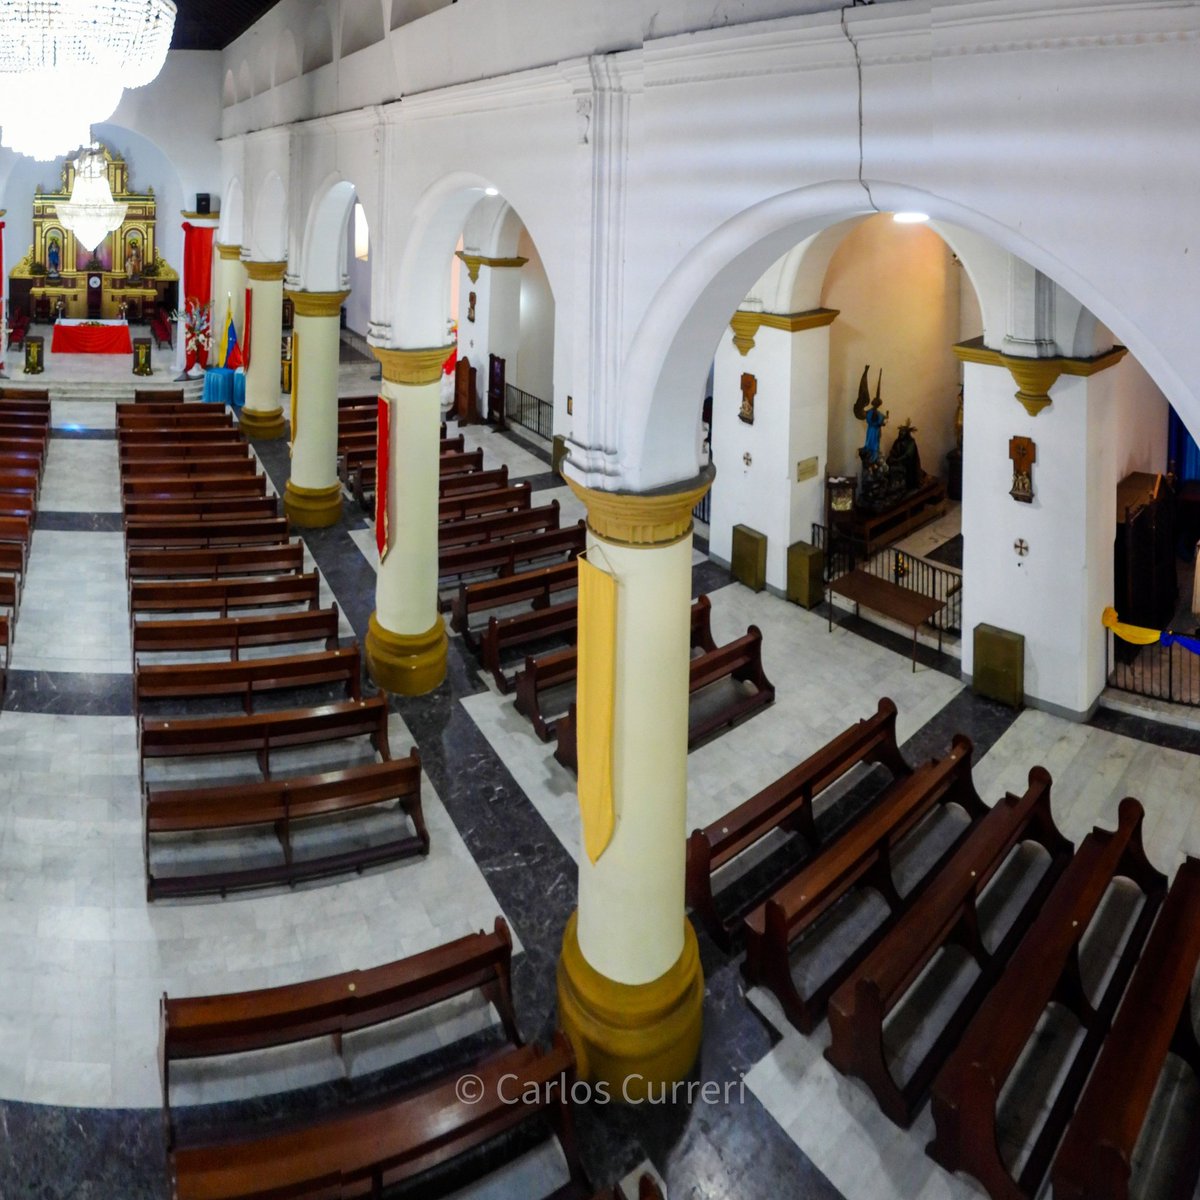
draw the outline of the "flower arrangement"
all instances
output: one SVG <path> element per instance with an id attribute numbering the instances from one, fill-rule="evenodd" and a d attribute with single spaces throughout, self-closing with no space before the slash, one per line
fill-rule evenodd
<path id="1" fill-rule="evenodd" d="M 183 313 L 176 309 L 171 315 L 171 321 L 176 322 L 182 318 L 184 322 L 185 339 L 184 343 L 187 357 L 187 371 L 197 362 L 202 365 L 206 362 L 212 342 L 211 313 L 211 304 L 202 305 L 194 298 L 188 298 Z"/>

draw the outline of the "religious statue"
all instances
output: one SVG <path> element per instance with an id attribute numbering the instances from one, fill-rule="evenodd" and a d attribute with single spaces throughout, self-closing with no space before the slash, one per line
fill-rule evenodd
<path id="1" fill-rule="evenodd" d="M 47 248 L 47 261 L 48 275 L 55 278 L 59 275 L 61 260 L 61 247 L 58 237 L 50 237 Z"/>
<path id="2" fill-rule="evenodd" d="M 128 278 L 135 279 L 141 277 L 142 265 L 140 245 L 137 239 L 131 239 L 129 243 L 125 263 L 126 274 Z"/>
<path id="3" fill-rule="evenodd" d="M 757 380 L 753 374 L 743 373 L 741 377 L 741 386 L 742 400 L 738 415 L 740 420 L 748 424 L 754 424 L 754 404 L 757 388 Z"/>
<path id="4" fill-rule="evenodd" d="M 475 291 L 470 291 L 468 298 L 468 307 L 467 320 L 470 322 L 475 322 L 476 318 L 475 314 L 477 297 Z"/>
<path id="5" fill-rule="evenodd" d="M 882 368 L 879 375 L 874 399 L 870 400 L 868 383 L 869 363 L 864 369 L 859 385 L 858 396 L 853 409 L 855 418 L 866 422 L 866 436 L 860 455 L 864 462 L 874 463 L 879 460 L 881 431 L 886 424 L 890 413 L 881 407 L 881 394 Z"/>
<path id="6" fill-rule="evenodd" d="M 903 484 L 902 492 L 906 493 L 915 489 L 921 484 L 922 474 L 919 452 L 913 434 L 917 431 L 909 419 L 897 431 L 897 435 L 887 459 L 890 474 L 894 477 L 898 474 Z"/>

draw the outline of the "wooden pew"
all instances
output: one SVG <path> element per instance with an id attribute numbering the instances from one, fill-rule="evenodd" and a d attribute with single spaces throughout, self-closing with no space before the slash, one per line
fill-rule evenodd
<path id="1" fill-rule="evenodd" d="M 947 1170 L 969 1173 L 995 1199 L 1035 1196 L 1108 1029 L 1166 890 L 1166 878 L 1149 864 L 1142 845 L 1143 806 L 1129 796 L 1121 801 L 1116 832 L 1093 829 L 1059 879 L 1028 932 L 933 1084 L 932 1109 L 936 1132 L 926 1151 Z M 1017 1179 L 1001 1154 L 996 1125 L 998 1097 L 1046 1008 L 1053 1001 L 1067 1006 L 1078 1018 L 1085 1031 Z M 1079 972 L 1078 948 L 1112 880 L 1118 875 L 1131 879 L 1146 896 L 1099 1001 L 1093 1006 L 1085 994 Z"/>
<path id="2" fill-rule="evenodd" d="M 855 723 L 783 776 L 706 827 L 692 831 L 687 846 L 687 902 L 722 950 L 731 951 L 734 932 L 741 924 L 740 917 L 724 918 L 718 910 L 712 887 L 713 874 L 727 866 L 773 831 L 783 828 L 802 834 L 812 849 L 821 844 L 812 809 L 816 798 L 861 763 L 881 764 L 887 768 L 894 782 L 907 777 L 913 771 L 898 749 L 895 730 L 897 711 L 894 702 L 886 697 L 879 700 L 876 713 Z M 766 895 L 759 895 L 752 903 L 764 902 Z"/>
<path id="3" fill-rule="evenodd" d="M 391 759 L 387 730 L 387 697 L 381 695 L 358 700 L 336 702 L 319 706 L 223 717 L 153 719 L 142 716 L 138 719 L 139 780 L 144 790 L 146 761 L 153 759 L 188 757 L 253 753 L 264 778 L 271 779 L 270 756 L 272 749 L 316 744 L 366 735 L 382 759 Z"/>
<path id="4" fill-rule="evenodd" d="M 9 609 L 14 623 L 18 615 L 20 596 L 20 586 L 19 577 L 6 574 L 0 574 L 0 608 Z"/>
<path id="5" fill-rule="evenodd" d="M 438 509 L 439 521 L 452 521 L 485 514 L 529 508 L 531 501 L 531 488 L 528 482 L 499 488 L 484 489 L 477 492 L 456 492 L 440 497 Z"/>
<path id="6" fill-rule="evenodd" d="M 21 573 L 27 572 L 28 556 L 32 534 L 32 516 L 28 514 L 7 514 L 0 512 L 0 543 L 10 543 L 21 547 L 22 564 Z"/>
<path id="7" fill-rule="evenodd" d="M 9 617 L 0 613 L 0 702 L 5 694 L 7 679 L 7 672 L 10 660 L 10 645 L 11 635 Z"/>
<path id="8" fill-rule="evenodd" d="M 117 424 L 119 430 L 149 429 L 154 430 L 185 429 L 197 429 L 207 427 L 236 427 L 233 415 L 223 407 L 198 405 L 194 406 L 185 405 L 182 409 L 162 412 L 151 410 L 149 406 L 138 407 L 130 411 L 124 411 L 122 406 L 117 409 Z"/>
<path id="9" fill-rule="evenodd" d="M 226 519 L 216 517 L 206 520 L 126 521 L 124 530 L 127 548 L 211 547 L 240 545 L 285 543 L 289 536 L 289 523 L 287 517 L 258 517 L 238 519 Z"/>
<path id="10" fill-rule="evenodd" d="M 494 579 L 462 583 L 451 605 L 451 627 L 462 636 L 465 643 L 474 650 L 479 647 L 479 631 L 469 625 L 472 616 L 495 609 L 529 601 L 534 609 L 547 605 L 552 595 L 577 586 L 578 570 L 575 560 Z"/>
<path id="11" fill-rule="evenodd" d="M 237 660 L 242 649 L 257 646 L 272 646 L 321 641 L 330 651 L 338 645 L 338 609 L 334 603 L 330 608 L 257 615 L 179 620 L 147 620 L 133 622 L 132 635 L 133 653 L 186 653 L 210 651 L 228 651 L 232 660 Z"/>
<path id="12" fill-rule="evenodd" d="M 1007 795 L 979 820 L 963 843 L 901 919 L 829 999 L 828 1014 L 832 1041 L 824 1056 L 843 1074 L 859 1077 L 874 1094 L 884 1114 L 903 1127 L 911 1125 L 932 1080 L 1011 957 L 1073 853 L 1073 845 L 1057 829 L 1050 810 L 1051 778 L 1042 767 L 1029 771 L 1029 785 L 1023 796 Z M 927 1051 L 903 1081 L 894 1076 L 884 1044 L 884 1026 L 888 1016 L 911 991 L 912 986 L 935 955 L 951 941 L 964 946 L 981 970 Z M 979 897 L 1016 846 L 1025 841 L 1037 842 L 1048 852 L 1050 863 L 993 952 L 988 950 L 981 936 L 977 909 Z"/>
<path id="13" fill-rule="evenodd" d="M 179 497 L 125 498 L 123 505 L 125 521 L 163 524 L 171 521 L 232 520 L 280 516 L 278 497 L 261 495 L 241 496 L 218 496 L 207 497 Z"/>
<path id="14" fill-rule="evenodd" d="M 251 449 L 248 444 L 236 441 L 206 441 L 121 443 L 119 447 L 119 468 L 123 473 L 128 467 L 145 460 L 233 459 L 252 458 Z"/>
<path id="15" fill-rule="evenodd" d="M 266 475 L 217 475 L 190 475 L 158 476 L 132 479 L 127 477 L 122 480 L 122 498 L 163 496 L 186 497 L 221 496 L 266 496 Z"/>
<path id="16" fill-rule="evenodd" d="M 987 811 L 975 791 L 971 775 L 972 744 L 966 737 L 956 735 L 949 755 L 916 768 L 802 867 L 799 872 L 745 919 L 746 958 L 742 970 L 748 984 L 763 984 L 775 993 L 792 1023 L 803 1032 L 810 1033 L 820 1019 L 828 996 L 883 936 L 921 889 L 901 899 L 891 875 L 891 852 L 938 804 L 957 803 L 975 821 Z M 888 904 L 892 915 L 823 982 L 803 995 L 792 974 L 789 951 L 832 905 L 857 886 L 874 887 Z"/>
<path id="17" fill-rule="evenodd" d="M 0 572 L 5 572 L 15 577 L 19 589 L 26 567 L 26 554 L 24 549 L 19 543 L 0 541 Z"/>
<path id="18" fill-rule="evenodd" d="M 159 1061 L 165 1134 L 168 1149 L 177 1143 L 170 1101 L 171 1067 L 175 1064 L 267 1050 L 329 1036 L 340 1055 L 343 1036 L 421 1012 L 454 997 L 478 991 L 494 1006 L 509 1044 L 523 1046 L 512 1001 L 511 972 L 512 940 L 505 918 L 497 916 L 492 933 L 480 931 L 387 964 L 283 986 L 245 992 L 171 999 L 164 993 L 160 1004 Z"/>
<path id="19" fill-rule="evenodd" d="M 49 434 L 49 423 L 33 415 L 21 414 L 14 414 L 8 415 L 0 414 L 0 435 L 8 437 L 16 437 L 27 439 L 41 437 L 48 440 Z"/>
<path id="20" fill-rule="evenodd" d="M 550 715 L 543 711 L 543 698 L 548 692 L 574 683 L 577 677 L 577 647 L 573 644 L 558 650 L 526 658 L 524 668 L 517 673 L 515 680 L 515 709 L 529 719 L 540 741 L 549 742 L 555 737 L 555 727 L 562 714 Z M 711 634 L 711 604 L 707 596 L 701 596 L 692 603 L 690 615 L 690 644 L 693 651 L 709 652 L 716 649 Z M 541 608 L 521 616 L 528 617 L 554 613 L 552 608 Z"/>
<path id="21" fill-rule="evenodd" d="M 1191 1020 L 1193 983 L 1200 960 L 1200 860 L 1190 857 L 1180 866 L 1070 1125 L 1059 1149 L 1052 1170 L 1054 1200 L 1128 1200 L 1135 1177 L 1133 1155 L 1168 1053 L 1178 1054 L 1196 1073 L 1200 1073 L 1200 1050 Z M 1200 1174 L 1200 1152 L 1194 1119 L 1184 1156 L 1172 1172 L 1172 1197 L 1192 1197 Z"/>
<path id="22" fill-rule="evenodd" d="M 181 406 L 186 403 L 184 391 L 181 387 L 177 389 L 135 389 L 132 404 L 140 406 L 151 404 L 174 405 Z"/>
<path id="23" fill-rule="evenodd" d="M 260 608 L 304 605 L 314 610 L 319 607 L 319 578 L 316 572 L 242 578 L 157 581 L 130 581 L 129 592 L 131 621 L 141 614 L 214 612 L 223 617 L 228 615 L 230 609 Z"/>
<path id="24" fill-rule="evenodd" d="M 122 466 L 123 479 L 148 479 L 158 476 L 178 477 L 195 475 L 204 476 L 255 476 L 259 469 L 257 461 L 252 457 L 236 457 L 230 458 L 206 456 L 186 459 L 174 458 L 165 460 L 149 459 L 127 460 Z"/>
<path id="25" fill-rule="evenodd" d="M 458 493 L 482 491 L 509 486 L 507 464 L 497 468 L 485 469 L 479 468 L 453 473 L 443 472 L 439 479 L 439 495 L 444 498 Z"/>
<path id="26" fill-rule="evenodd" d="M 119 446 L 123 451 L 138 446 L 156 445 L 162 442 L 182 446 L 189 446 L 210 444 L 237 445 L 249 448 L 245 436 L 237 426 L 203 426 L 196 429 L 181 428 L 155 429 L 119 429 L 117 438 Z"/>
<path id="27" fill-rule="evenodd" d="M 15 421 L 47 428 L 50 424 L 50 408 L 48 403 L 20 400 L 0 400 L 0 421 Z"/>
<path id="28" fill-rule="evenodd" d="M 0 516 L 24 519 L 32 522 L 36 510 L 36 506 L 33 496 L 27 492 L 0 492 Z"/>
<path id="29" fill-rule="evenodd" d="M 23 435 L 0 435 L 0 453 L 21 455 L 36 458 L 44 462 L 47 441 L 46 437 L 27 436 Z"/>
<path id="30" fill-rule="evenodd" d="M 357 645 L 312 653 L 233 661 L 154 665 L 136 664 L 134 672 L 135 711 L 140 712 L 144 702 L 186 699 L 204 696 L 241 697 L 246 713 L 253 712 L 255 695 L 324 684 L 341 684 L 345 690 L 345 699 L 361 699 L 361 665 Z"/>
<path id="31" fill-rule="evenodd" d="M 304 544 L 297 541 L 273 546 L 228 547 L 209 549 L 130 550 L 127 554 L 127 575 L 130 580 L 145 579 L 223 579 L 238 576 L 276 575 L 292 572 L 298 573 L 304 570 Z"/>
<path id="32" fill-rule="evenodd" d="M 510 679 L 501 662 L 505 653 L 530 644 L 557 637 L 572 645 L 577 641 L 578 601 L 571 599 L 558 604 L 533 609 L 502 618 L 491 615 L 480 639 L 480 656 L 482 665 L 490 671 L 501 693 L 506 694 L 515 686 L 516 671 Z M 526 662 L 538 660 L 526 656 Z"/>
<path id="33" fill-rule="evenodd" d="M 439 580 L 452 579 L 468 574 L 490 573 L 494 576 L 511 575 L 544 559 L 567 557 L 572 559 L 584 550 L 586 543 L 586 525 L 581 519 L 576 525 L 540 533 L 522 534 L 487 542 L 449 546 L 439 551 Z"/>
<path id="34" fill-rule="evenodd" d="M 17 450 L 5 449 L 0 444 L 0 471 L 15 471 L 32 473 L 40 487 L 44 470 L 45 454 L 40 450 Z"/>
<path id="35" fill-rule="evenodd" d="M 40 487 L 40 473 L 37 469 L 0 468 L 0 492 L 16 495 L 27 495 L 36 500 Z"/>
<path id="36" fill-rule="evenodd" d="M 774 702 L 775 689 L 765 675 L 761 662 L 761 631 L 752 624 L 746 634 L 723 646 L 708 650 L 690 661 L 689 696 L 693 697 L 704 688 L 731 680 L 752 685 L 753 690 L 748 693 L 741 691 L 710 713 L 700 716 L 693 714 L 689 718 L 688 741 L 689 751 L 718 730 L 731 726 Z M 572 771 L 577 771 L 576 705 L 572 703 L 566 714 L 555 723 L 554 731 L 557 742 L 554 758 Z"/>
<path id="37" fill-rule="evenodd" d="M 593 1193 L 576 1151 L 568 1097 L 575 1080 L 574 1059 L 565 1037 L 558 1032 L 549 1051 L 525 1045 L 481 1062 L 476 1071 L 482 1097 L 478 1103 L 462 1100 L 457 1075 L 429 1085 L 416 1093 L 385 1099 L 367 1107 L 327 1116 L 262 1137 L 211 1146 L 179 1148 L 168 1154 L 172 1200 L 266 1200 L 270 1197 L 374 1197 L 528 1123 L 549 1124 L 563 1149 L 571 1182 L 554 1192 L 554 1200 L 586 1200 Z"/>
<path id="38" fill-rule="evenodd" d="M 510 513 L 491 514 L 452 522 L 440 523 L 438 531 L 439 550 L 444 547 L 491 541 L 523 533 L 548 531 L 559 528 L 560 504 L 555 500 L 551 504 Z"/>

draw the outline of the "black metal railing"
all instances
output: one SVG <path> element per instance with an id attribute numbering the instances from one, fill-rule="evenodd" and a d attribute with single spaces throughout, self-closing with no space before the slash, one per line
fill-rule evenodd
<path id="1" fill-rule="evenodd" d="M 1200 657 L 1179 646 L 1164 646 L 1160 644 L 1135 645 L 1117 638 L 1110 632 L 1106 632 L 1106 678 L 1108 686 L 1135 695 L 1191 706 L 1200 706 Z"/>
<path id="2" fill-rule="evenodd" d="M 860 569 L 871 575 L 883 578 L 925 596 L 943 601 L 945 606 L 932 620 L 934 627 L 950 633 L 961 634 L 962 576 L 959 572 L 933 564 L 891 547 L 868 554 L 864 543 L 847 535 L 829 531 L 825 526 L 813 522 L 811 543 L 824 551 L 824 580 L 828 582 L 855 569 Z"/>
<path id="3" fill-rule="evenodd" d="M 507 420 L 522 426 L 549 440 L 553 435 L 553 405 L 511 384 L 505 384 L 505 416 Z"/>

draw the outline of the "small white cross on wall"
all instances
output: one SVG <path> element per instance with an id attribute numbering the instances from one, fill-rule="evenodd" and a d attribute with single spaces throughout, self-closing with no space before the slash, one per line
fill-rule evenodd
<path id="1" fill-rule="evenodd" d="M 1027 556 L 1029 549 L 1028 543 L 1022 538 L 1018 538 L 1013 545 L 1013 549 L 1019 557 Z"/>

